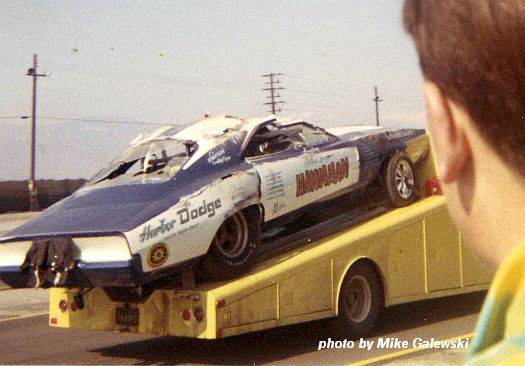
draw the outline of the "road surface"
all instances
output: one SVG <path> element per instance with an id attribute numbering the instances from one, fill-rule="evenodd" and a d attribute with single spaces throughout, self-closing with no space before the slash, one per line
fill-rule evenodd
<path id="1" fill-rule="evenodd" d="M 325 321 L 297 325 L 214 341 L 187 339 L 172 337 L 160 337 L 81 330 L 51 328 L 47 326 L 47 316 L 43 316 L 5 320 L 0 320 L 0 364 L 197 364 L 214 365 L 218 364 L 337 365 L 348 365 L 359 361 L 376 360 L 380 364 L 412 365 L 457 364 L 464 358 L 464 350 L 426 351 L 411 353 L 394 349 L 370 350 L 331 349 L 318 351 L 319 341 L 332 337 Z M 473 294 L 396 306 L 387 310 L 380 320 L 380 327 L 369 340 L 375 340 L 379 337 L 394 337 L 412 342 L 413 337 L 447 339 L 472 332 L 484 294 Z M 400 355 L 396 360 L 384 355 Z M 0 297 L 13 292 L 0 292 Z"/>
<path id="2" fill-rule="evenodd" d="M 0 236 L 13 229 L 19 226 L 28 220 L 39 215 L 41 212 L 22 212 L 22 213 L 0 214 Z M 5 286 L 0 280 L 0 290 L 3 289 Z"/>

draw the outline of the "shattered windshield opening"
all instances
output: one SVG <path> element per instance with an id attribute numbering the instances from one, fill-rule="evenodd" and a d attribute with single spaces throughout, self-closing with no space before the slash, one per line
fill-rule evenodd
<path id="1" fill-rule="evenodd" d="M 106 187 L 113 186 L 131 184 L 160 183 L 166 181 L 174 176 L 184 165 L 190 158 L 196 150 L 197 146 L 195 142 L 178 140 L 164 137 L 148 141 L 128 149 L 87 182 L 86 186 Z"/>

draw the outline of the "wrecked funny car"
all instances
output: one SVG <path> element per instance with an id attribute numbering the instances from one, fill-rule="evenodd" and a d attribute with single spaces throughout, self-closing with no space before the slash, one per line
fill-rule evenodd
<path id="1" fill-rule="evenodd" d="M 130 147 L 71 196 L 50 207 L 40 215 L 0 238 L 0 279 L 12 287 L 131 287 L 169 278 L 183 268 L 194 267 L 206 279 L 229 279 L 245 273 L 256 261 L 261 241 L 261 231 L 266 225 L 292 221 L 322 203 L 351 198 L 351 193 L 365 190 L 372 183 L 380 181 L 392 206 L 399 207 L 408 205 L 416 199 L 417 187 L 414 165 L 424 157 L 428 148 L 426 144 L 408 155 L 407 148 L 412 141 L 426 133 L 420 129 L 392 129 L 350 126 L 325 130 L 301 120 L 278 120 L 275 116 L 245 120 L 230 116 L 207 117 L 185 128 L 165 126 L 148 136 L 136 139 Z"/>

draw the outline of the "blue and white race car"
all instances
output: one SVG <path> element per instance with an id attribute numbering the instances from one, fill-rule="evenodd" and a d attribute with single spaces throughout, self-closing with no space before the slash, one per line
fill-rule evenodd
<path id="1" fill-rule="evenodd" d="M 197 265 L 201 274 L 210 279 L 232 278 L 245 272 L 257 258 L 263 226 L 295 219 L 320 204 L 365 188 L 374 182 L 381 181 L 393 206 L 406 206 L 416 199 L 417 187 L 414 165 L 425 156 L 428 148 L 426 144 L 418 144 L 407 153 L 413 141 L 420 140 L 425 131 L 418 129 L 387 129 L 371 127 L 343 127 L 326 130 L 300 120 L 280 121 L 274 116 L 246 120 L 229 116 L 207 117 L 185 128 L 165 127 L 144 138 L 135 139 L 134 144 L 72 195 L 47 209 L 39 216 L 0 238 L 0 279 L 12 287 L 52 286 L 73 287 L 131 287 L 169 278 L 186 266 Z"/>

